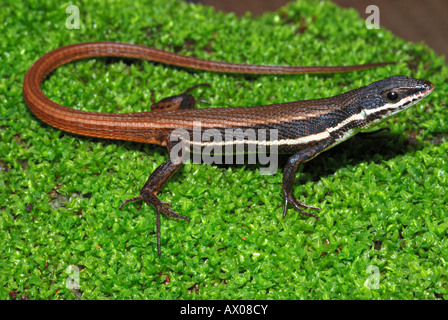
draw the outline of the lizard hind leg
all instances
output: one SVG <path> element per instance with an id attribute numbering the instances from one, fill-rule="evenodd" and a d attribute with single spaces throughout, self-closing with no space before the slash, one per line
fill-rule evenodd
<path id="1" fill-rule="evenodd" d="M 156 103 L 154 97 L 153 91 L 151 91 L 151 99 L 152 103 L 151 107 L 151 111 L 156 112 L 176 110 L 187 109 L 194 109 L 196 102 L 200 102 L 210 104 L 210 102 L 205 100 L 199 99 L 194 98 L 189 92 L 200 86 L 205 86 L 210 87 L 210 85 L 205 83 L 201 83 L 193 86 L 185 90 L 183 93 L 165 98 Z"/>
<path id="2" fill-rule="evenodd" d="M 120 210 L 127 204 L 135 201 L 142 200 L 154 207 L 157 214 L 156 224 L 157 232 L 157 247 L 159 256 L 161 256 L 161 244 L 160 237 L 161 239 L 160 224 L 160 213 L 162 213 L 169 217 L 189 221 L 191 220 L 187 217 L 179 214 L 170 208 L 170 204 L 161 201 L 157 196 L 157 194 L 170 177 L 182 166 L 182 162 L 175 163 L 170 160 L 168 160 L 158 167 L 156 169 L 150 176 L 140 192 L 140 195 L 124 201 L 119 207 Z"/>

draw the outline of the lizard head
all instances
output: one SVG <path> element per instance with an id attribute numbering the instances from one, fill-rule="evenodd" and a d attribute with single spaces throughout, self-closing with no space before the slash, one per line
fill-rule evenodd
<path id="1" fill-rule="evenodd" d="M 360 105 L 364 120 L 363 122 L 362 129 L 367 129 L 397 113 L 408 108 L 420 101 L 431 93 L 435 87 L 430 81 L 416 79 L 406 76 L 396 75 L 373 83 L 359 89 Z"/>

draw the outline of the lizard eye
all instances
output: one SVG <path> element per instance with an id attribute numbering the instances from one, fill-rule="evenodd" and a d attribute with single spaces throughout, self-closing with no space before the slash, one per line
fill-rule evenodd
<path id="1" fill-rule="evenodd" d="M 399 97 L 398 93 L 394 91 L 391 91 L 387 93 L 387 96 L 386 96 L 389 101 L 393 102 L 397 101 Z"/>

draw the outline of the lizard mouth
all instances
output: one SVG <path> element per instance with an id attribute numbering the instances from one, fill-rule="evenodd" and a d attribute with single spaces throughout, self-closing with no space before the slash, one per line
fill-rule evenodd
<path id="1" fill-rule="evenodd" d="M 426 89 L 413 95 L 407 97 L 398 102 L 398 109 L 402 110 L 404 106 L 409 106 L 414 104 L 421 100 L 427 96 L 432 93 L 435 88 L 434 84 L 427 82 L 425 85 Z"/>

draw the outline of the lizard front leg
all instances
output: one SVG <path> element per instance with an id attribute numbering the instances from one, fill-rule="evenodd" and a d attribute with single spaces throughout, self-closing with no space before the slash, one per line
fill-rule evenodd
<path id="1" fill-rule="evenodd" d="M 301 208 L 317 209 L 321 209 L 318 207 L 310 206 L 301 201 L 297 200 L 292 191 L 298 164 L 306 162 L 317 156 L 318 154 L 327 149 L 334 143 L 334 139 L 331 137 L 319 143 L 306 148 L 301 150 L 289 158 L 284 170 L 282 185 L 282 189 L 285 201 L 283 215 L 283 219 L 286 215 L 288 204 L 290 204 L 301 213 L 305 215 L 313 217 L 319 220 L 318 216 L 314 214 L 306 212 Z"/>

